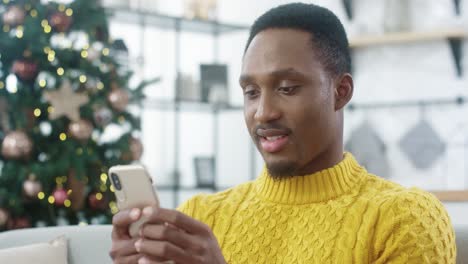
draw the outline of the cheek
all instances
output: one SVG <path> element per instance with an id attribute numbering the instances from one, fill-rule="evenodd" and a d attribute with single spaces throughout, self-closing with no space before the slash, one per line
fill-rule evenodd
<path id="1" fill-rule="evenodd" d="M 297 114 L 296 124 L 295 125 L 297 133 L 298 138 L 296 139 L 299 147 L 303 152 L 307 152 L 311 151 L 319 146 L 325 142 L 326 135 L 330 133 L 330 125 L 329 118 L 330 118 L 324 108 L 311 106 L 310 107 L 302 108 Z"/>
<path id="2" fill-rule="evenodd" d="M 248 109 L 250 108 L 246 106 L 244 108 L 244 117 L 245 123 L 249 133 L 250 133 L 254 115 L 255 113 L 252 109 Z"/>

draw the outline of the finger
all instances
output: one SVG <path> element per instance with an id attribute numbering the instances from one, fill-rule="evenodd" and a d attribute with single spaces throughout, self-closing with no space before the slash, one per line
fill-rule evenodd
<path id="1" fill-rule="evenodd" d="M 140 236 L 146 238 L 153 240 L 166 241 L 171 243 L 183 249 L 189 249 L 197 252 L 199 248 L 199 244 L 194 236 L 187 233 L 166 225 L 160 225 L 146 224 L 141 228 L 140 232 Z"/>
<path id="2" fill-rule="evenodd" d="M 178 211 L 168 209 L 152 207 L 145 207 L 143 210 L 143 214 L 148 217 L 150 223 L 159 222 L 161 221 L 166 222 L 186 231 L 189 233 L 205 233 L 210 230 L 205 224 L 194 219 Z"/>
<path id="3" fill-rule="evenodd" d="M 134 208 L 130 210 L 124 210 L 119 212 L 115 215 L 113 217 L 112 222 L 113 226 L 112 237 L 113 239 L 124 238 L 129 238 L 128 229 L 129 225 L 139 219 L 141 215 L 141 210 L 138 208 Z"/>
<path id="4" fill-rule="evenodd" d="M 126 256 L 133 255 L 138 253 L 135 247 L 135 242 L 139 239 L 137 238 L 129 240 L 121 240 L 113 241 L 112 243 L 112 247 L 110 252 L 110 256 L 114 259 L 122 256 Z"/>
<path id="5" fill-rule="evenodd" d="M 140 239 L 134 244 L 138 252 L 146 256 L 150 259 L 158 258 L 162 258 L 168 260 L 173 260 L 177 262 L 184 263 L 193 263 L 190 258 L 190 257 L 185 251 L 169 242 L 165 241 L 150 240 L 146 240 Z"/>
<path id="6" fill-rule="evenodd" d="M 120 257 L 117 259 L 115 259 L 113 263 L 116 264 L 133 264 L 138 263 L 138 260 L 143 257 L 142 256 L 141 254 L 137 254 L 135 255 Z"/>

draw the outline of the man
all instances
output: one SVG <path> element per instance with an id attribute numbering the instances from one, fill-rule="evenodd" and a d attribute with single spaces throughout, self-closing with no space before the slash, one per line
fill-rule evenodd
<path id="1" fill-rule="evenodd" d="M 352 154 L 343 152 L 343 109 L 353 95 L 353 80 L 350 74 L 350 58 L 347 39 L 343 26 L 335 15 L 327 9 L 310 4 L 295 3 L 277 7 L 262 15 L 252 26 L 244 55 L 240 83 L 244 96 L 244 111 L 247 127 L 253 140 L 264 159 L 266 166 L 257 180 L 243 184 L 220 193 L 209 195 L 198 195 L 183 204 L 178 211 L 151 207 L 120 212 L 114 216 L 113 245 L 111 255 L 116 263 L 160 263 L 170 260 L 180 263 L 455 263 L 455 246 L 453 230 L 447 213 L 434 196 L 417 189 L 407 189 L 370 174 L 356 162 Z M 131 239 L 128 234 L 128 226 L 143 214 L 151 219 L 141 230 L 139 238 Z"/>

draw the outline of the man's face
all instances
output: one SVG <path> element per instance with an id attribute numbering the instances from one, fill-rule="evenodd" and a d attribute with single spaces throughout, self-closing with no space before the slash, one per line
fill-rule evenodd
<path id="1" fill-rule="evenodd" d="M 334 107 L 333 82 L 316 56 L 311 41 L 311 33 L 290 29 L 268 29 L 257 34 L 249 45 L 244 57 L 241 73 L 240 82 L 244 95 L 244 114 L 247 127 L 253 140 L 264 159 L 270 174 L 274 177 L 282 177 L 308 174 L 309 167 L 314 160 L 327 149 L 337 134 L 337 115 Z"/>

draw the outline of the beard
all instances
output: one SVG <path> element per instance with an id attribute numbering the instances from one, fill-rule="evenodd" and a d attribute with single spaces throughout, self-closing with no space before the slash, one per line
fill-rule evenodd
<path id="1" fill-rule="evenodd" d="M 275 180 L 280 180 L 290 178 L 297 176 L 297 164 L 293 162 L 277 162 L 270 164 L 266 164 L 267 169 L 270 176 Z"/>

